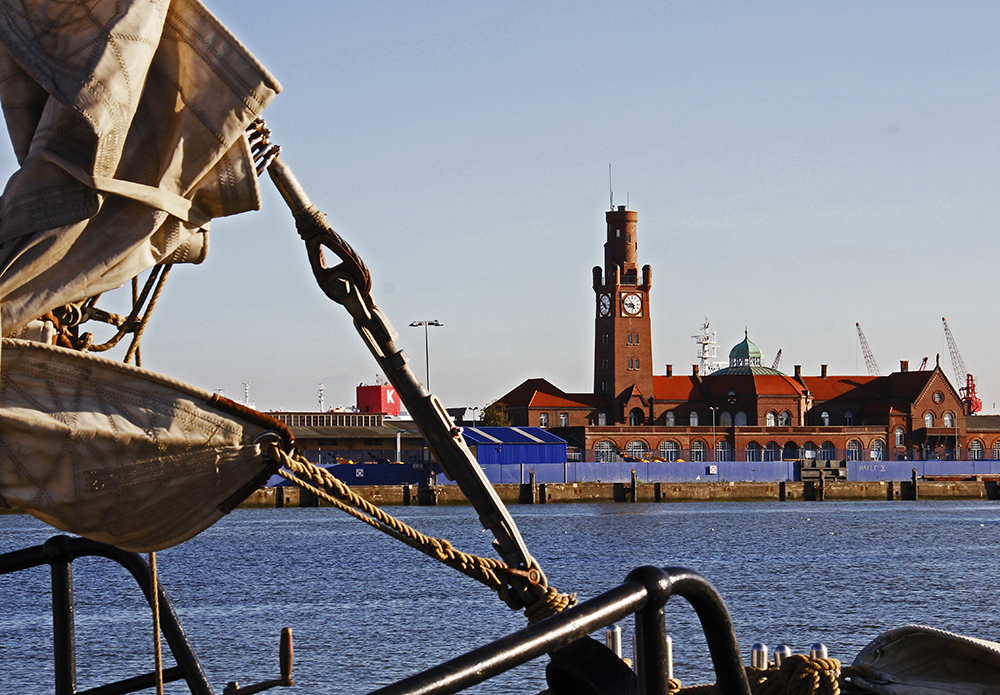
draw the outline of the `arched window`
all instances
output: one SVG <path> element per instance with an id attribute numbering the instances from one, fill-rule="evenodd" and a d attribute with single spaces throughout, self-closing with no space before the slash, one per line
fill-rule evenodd
<path id="1" fill-rule="evenodd" d="M 778 425 L 788 427 L 786 426 L 791 426 L 791 414 L 787 411 L 782 411 L 778 418 Z"/>
<path id="2" fill-rule="evenodd" d="M 607 426 L 607 413 L 603 412 L 599 412 L 597 419 L 598 420 L 597 425 L 600 426 Z"/>
<path id="3" fill-rule="evenodd" d="M 782 450 L 782 460 L 792 460 L 800 458 L 800 453 L 798 445 L 794 442 L 790 441 L 786 442 Z"/>
<path id="4" fill-rule="evenodd" d="M 952 412 L 946 412 L 943 416 L 943 427 L 950 428 L 954 427 L 954 420 Z"/>
<path id="5" fill-rule="evenodd" d="M 777 414 L 773 411 L 769 411 L 766 415 L 766 426 L 776 426 L 777 422 Z"/>
<path id="6" fill-rule="evenodd" d="M 984 448 L 982 442 L 978 440 L 973 440 L 969 445 L 968 450 L 969 460 L 979 460 L 983 459 L 983 454 Z"/>
<path id="7" fill-rule="evenodd" d="M 615 449 L 613 443 L 609 441 L 600 441 L 595 446 L 595 458 L 596 462 L 611 462 L 615 460 Z"/>
<path id="8" fill-rule="evenodd" d="M 735 426 L 739 427 L 747 425 L 747 420 L 746 413 L 742 411 L 738 411 L 735 416 L 734 422 Z"/>
<path id="9" fill-rule="evenodd" d="M 697 412 L 693 411 L 690 414 L 690 426 L 695 427 L 693 426 L 698 426 L 699 422 L 699 417 Z"/>
<path id="10" fill-rule="evenodd" d="M 993 448 L 993 459 L 1000 460 L 1000 440 L 994 443 Z"/>
<path id="11" fill-rule="evenodd" d="M 670 462 L 677 461 L 679 457 L 679 446 L 676 441 L 670 440 L 662 441 L 659 446 L 660 457 Z"/>
<path id="12" fill-rule="evenodd" d="M 633 440 L 628 443 L 627 448 L 627 455 L 631 458 L 641 460 L 647 460 L 647 448 L 645 443 L 641 440 Z"/>
<path id="13" fill-rule="evenodd" d="M 849 440 L 847 447 L 847 459 L 850 461 L 861 461 L 862 448 L 861 443 L 857 440 Z"/>
<path id="14" fill-rule="evenodd" d="M 701 462 L 705 461 L 705 443 L 699 439 L 691 443 L 691 454 L 690 459 L 693 461 Z"/>
<path id="15" fill-rule="evenodd" d="M 716 443 L 716 461 L 733 461 L 733 452 L 727 440 L 721 440 Z"/>
<path id="16" fill-rule="evenodd" d="M 853 419 L 854 421 L 853 415 L 851 411 L 845 411 L 844 416 L 844 421 L 845 425 L 850 426 L 854 424 Z"/>
<path id="17" fill-rule="evenodd" d="M 833 460 L 835 456 L 835 447 L 833 443 L 829 441 L 824 442 L 819 452 L 819 458 L 822 460 Z"/>
<path id="18" fill-rule="evenodd" d="M 750 441 L 746 447 L 746 461 L 761 461 L 761 446 L 756 442 Z"/>
<path id="19" fill-rule="evenodd" d="M 880 439 L 876 439 L 871 442 L 870 455 L 872 461 L 882 461 L 884 457 L 884 453 L 885 443 Z"/>
<path id="20" fill-rule="evenodd" d="M 895 441 L 895 447 L 901 447 L 905 445 L 905 431 L 901 428 L 897 427 L 894 431 Z"/>
<path id="21" fill-rule="evenodd" d="M 926 428 L 932 428 L 934 425 L 934 414 L 930 412 L 927 412 L 924 417 L 924 423 Z"/>
<path id="22" fill-rule="evenodd" d="M 632 426 L 639 426 L 643 424 L 645 419 L 643 410 L 636 408 L 630 411 L 629 418 L 629 424 Z"/>
<path id="23" fill-rule="evenodd" d="M 675 415 L 673 411 L 669 411 L 666 413 L 665 424 L 668 426 L 675 426 Z"/>
<path id="24" fill-rule="evenodd" d="M 732 416 L 727 410 L 721 413 L 719 421 L 719 425 L 723 427 L 728 427 L 732 426 Z"/>
<path id="25" fill-rule="evenodd" d="M 830 422 L 830 417 L 828 411 L 821 412 L 821 421 L 823 426 L 829 426 Z"/>
<path id="26" fill-rule="evenodd" d="M 771 441 L 766 444 L 764 451 L 764 461 L 775 461 L 779 460 L 781 450 L 776 441 Z"/>
<path id="27" fill-rule="evenodd" d="M 803 458 L 808 459 L 816 459 L 816 454 L 817 448 L 814 442 L 810 441 L 806 441 L 802 447 L 802 454 Z"/>

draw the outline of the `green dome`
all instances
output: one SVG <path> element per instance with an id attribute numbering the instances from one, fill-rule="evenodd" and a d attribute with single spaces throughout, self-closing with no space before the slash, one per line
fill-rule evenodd
<path id="1" fill-rule="evenodd" d="M 729 354 L 729 367 L 748 367 L 761 366 L 762 353 L 757 345 L 749 340 L 746 331 L 744 340 L 732 348 Z"/>

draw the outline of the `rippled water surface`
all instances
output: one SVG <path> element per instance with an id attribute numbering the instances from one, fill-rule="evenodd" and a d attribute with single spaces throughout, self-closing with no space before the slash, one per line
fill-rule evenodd
<path id="1" fill-rule="evenodd" d="M 512 507 L 512 511 L 529 546 L 555 587 L 588 598 L 619 584 L 630 570 L 644 564 L 688 566 L 712 580 L 730 609 L 744 655 L 755 640 L 805 651 L 816 640 L 829 645 L 831 655 L 848 662 L 881 631 L 909 623 L 926 624 L 986 639 L 1000 639 L 1000 611 L 996 606 L 997 559 L 1000 555 L 1000 504 L 992 502 L 764 502 L 676 504 L 577 504 Z M 524 627 L 524 617 L 507 609 L 489 590 L 333 509 L 237 510 L 192 541 L 157 555 L 161 579 L 217 694 L 230 679 L 246 684 L 277 677 L 277 638 L 283 626 L 293 627 L 296 647 L 295 686 L 280 693 L 365 693 Z M 86 559 L 74 563 L 79 690 L 153 669 L 150 616 L 126 572 L 104 560 Z M 0 577 L 0 693 L 53 693 L 49 573 L 47 567 Z M 391 508 L 393 513 L 428 534 L 449 538 L 459 549 L 491 556 L 490 541 L 469 506 Z M 675 641 L 675 671 L 687 685 L 713 680 L 706 644 L 693 611 L 681 598 L 667 604 L 668 627 Z M 0 553 L 42 542 L 57 532 L 26 515 L 0 515 Z M 544 659 L 471 692 L 538 692 L 544 688 Z M 167 693 L 188 692 L 181 684 L 169 684 Z M 633 625 L 622 623 L 628 645 Z"/>

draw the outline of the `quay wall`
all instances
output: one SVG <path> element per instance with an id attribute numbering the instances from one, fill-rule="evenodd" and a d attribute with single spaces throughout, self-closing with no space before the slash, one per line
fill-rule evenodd
<path id="1" fill-rule="evenodd" d="M 915 496 L 912 479 L 900 481 L 824 481 L 822 485 L 813 481 L 748 482 L 725 481 L 715 482 L 637 483 L 633 497 L 631 483 L 605 482 L 519 484 L 503 484 L 494 486 L 501 500 L 508 504 L 601 502 L 778 501 L 865 500 L 960 499 L 1000 500 L 1000 485 L 996 480 L 974 481 L 917 481 Z M 325 502 L 315 499 L 311 493 L 292 486 L 263 488 L 252 494 L 241 506 L 254 507 L 326 506 Z M 355 485 L 351 490 L 374 505 L 419 504 L 417 485 Z M 438 485 L 434 490 L 433 504 L 468 504 L 467 500 L 457 485 Z"/>

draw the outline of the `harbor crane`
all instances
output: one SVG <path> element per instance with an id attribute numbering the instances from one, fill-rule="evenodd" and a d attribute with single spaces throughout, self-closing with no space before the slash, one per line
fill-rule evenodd
<path id="1" fill-rule="evenodd" d="M 924 371 L 926 368 L 929 359 L 926 355 L 922 360 L 919 367 L 917 371 Z"/>
<path id="2" fill-rule="evenodd" d="M 958 389 L 966 405 L 967 413 L 971 415 L 980 412 L 982 408 L 982 402 L 976 393 L 975 377 L 967 371 L 956 343 L 944 316 L 942 322 L 949 349 L 956 381 L 960 383 L 963 378 L 965 379 L 965 386 Z"/>
<path id="3" fill-rule="evenodd" d="M 772 364 L 771 369 L 773 370 L 777 370 L 780 364 L 781 359 L 782 351 L 783 350 L 779 349 Z"/>
<path id="4" fill-rule="evenodd" d="M 872 376 L 881 376 L 880 370 L 860 325 L 860 323 L 856 323 L 856 327 L 869 375 Z"/>

